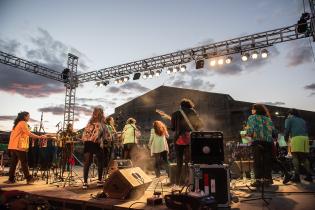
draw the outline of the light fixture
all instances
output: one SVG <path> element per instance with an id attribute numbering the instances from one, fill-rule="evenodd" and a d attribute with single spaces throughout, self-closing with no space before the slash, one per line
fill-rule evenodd
<path id="1" fill-rule="evenodd" d="M 277 111 L 276 110 L 275 115 L 279 115 L 279 112 Z"/>
<path id="2" fill-rule="evenodd" d="M 129 79 L 129 77 L 124 77 L 123 80 L 123 82 L 127 82 Z"/>
<path id="3" fill-rule="evenodd" d="M 249 53 L 244 53 L 241 58 L 243 60 L 241 61 L 245 61 L 244 62 L 248 60 L 249 56 L 250 56 Z"/>
<path id="4" fill-rule="evenodd" d="M 168 73 L 166 74 L 171 74 L 173 70 L 172 68 L 168 68 L 166 72 Z"/>
<path id="5" fill-rule="evenodd" d="M 142 77 L 143 79 L 147 79 L 148 77 L 148 73 L 144 73 Z"/>
<path id="6" fill-rule="evenodd" d="M 226 58 L 225 61 L 226 64 L 230 64 L 232 60 L 232 56 L 231 58 L 230 56 Z"/>
<path id="7" fill-rule="evenodd" d="M 109 81 L 103 81 L 102 84 L 103 86 L 107 86 L 109 83 Z"/>
<path id="8" fill-rule="evenodd" d="M 161 70 L 157 70 L 155 73 L 155 76 L 158 77 L 161 75 Z"/>
<path id="9" fill-rule="evenodd" d="M 141 76 L 141 74 L 142 73 L 138 72 L 134 74 L 133 79 L 134 80 L 138 80 Z"/>
<path id="10" fill-rule="evenodd" d="M 224 61 L 223 58 L 220 58 L 218 61 L 218 65 L 223 65 Z"/>
<path id="11" fill-rule="evenodd" d="M 101 82 L 99 81 L 94 84 L 98 87 L 101 85 Z"/>
<path id="12" fill-rule="evenodd" d="M 185 72 L 186 70 L 186 65 L 182 65 L 180 68 L 181 73 L 182 72 Z"/>
<path id="13" fill-rule="evenodd" d="M 151 78 L 149 79 L 153 78 L 154 74 L 153 70 L 152 72 L 151 70 L 148 76 L 148 78 Z"/>
<path id="14" fill-rule="evenodd" d="M 262 51 L 261 49 L 261 57 L 263 58 L 267 58 L 269 53 L 267 49 L 263 49 Z"/>
<path id="15" fill-rule="evenodd" d="M 178 67 L 174 67 L 173 69 L 173 73 L 179 72 L 180 70 L 180 68 Z"/>
<path id="16" fill-rule="evenodd" d="M 210 63 L 211 66 L 215 66 L 216 64 L 216 60 L 211 60 Z"/>
<path id="17" fill-rule="evenodd" d="M 251 58 L 253 59 L 257 59 L 258 57 L 258 53 L 259 52 L 255 51 L 251 54 Z"/>

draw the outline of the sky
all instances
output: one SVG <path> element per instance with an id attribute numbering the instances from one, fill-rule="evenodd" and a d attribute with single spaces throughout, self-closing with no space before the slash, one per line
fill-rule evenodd
<path id="1" fill-rule="evenodd" d="M 233 0 L 190 0 L 136 0 L 132 1 L 124 0 L 69 0 L 65 1 L 59 0 L 52 1 L 34 0 L 23 1 L 15 0 L 0 0 L 0 51 L 5 52 L 61 72 L 66 66 L 68 52 L 79 56 L 78 72 L 83 73 L 180 50 L 292 25 L 297 22 L 304 10 L 303 0 Z M 102 106 L 107 116 L 114 112 L 115 107 L 162 85 L 194 89 L 204 91 L 228 94 L 236 100 L 251 102 L 259 102 L 286 107 L 315 111 L 315 85 L 314 44 L 310 38 L 275 45 L 269 48 L 270 56 L 266 60 L 259 59 L 255 61 L 241 62 L 239 55 L 234 55 L 232 64 L 221 67 L 210 67 L 207 61 L 204 69 L 196 71 L 194 63 L 188 63 L 186 72 L 167 75 L 164 70 L 160 77 L 148 80 L 139 80 L 117 85 L 110 81 L 110 85 L 103 87 L 96 87 L 94 82 L 85 83 L 79 86 L 76 93 L 75 130 L 84 127 L 89 119 L 94 106 Z M 42 112 L 45 131 L 56 132 L 56 125 L 63 120 L 63 112 L 65 96 L 65 88 L 62 83 L 0 64 L 0 95 L 1 99 L 0 120 L 0 130 L 10 130 L 17 113 L 21 111 L 29 111 L 31 116 L 30 127 L 38 126 Z M 308 10 L 307 0 L 305 0 L 306 10 Z"/>

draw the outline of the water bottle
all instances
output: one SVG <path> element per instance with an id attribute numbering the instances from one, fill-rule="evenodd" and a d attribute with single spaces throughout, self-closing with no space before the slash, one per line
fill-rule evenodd
<path id="1" fill-rule="evenodd" d="M 255 177 L 253 169 L 251 169 L 250 174 L 251 183 L 254 183 L 255 179 Z"/>
<path id="2" fill-rule="evenodd" d="M 246 181 L 246 174 L 244 170 L 243 175 L 243 182 L 245 185 Z"/>

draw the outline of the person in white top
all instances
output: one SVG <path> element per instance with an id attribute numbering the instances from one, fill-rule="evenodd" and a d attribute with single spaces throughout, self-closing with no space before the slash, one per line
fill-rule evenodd
<path id="1" fill-rule="evenodd" d="M 155 156 L 155 171 L 156 177 L 160 177 L 160 171 L 162 164 L 168 173 L 168 160 L 167 155 L 168 157 L 169 149 L 168 144 L 166 138 L 170 137 L 169 136 L 167 129 L 164 123 L 160 121 L 154 121 L 153 126 L 152 130 L 151 128 L 151 133 L 149 143 L 149 147 L 151 151 L 151 156 Z"/>

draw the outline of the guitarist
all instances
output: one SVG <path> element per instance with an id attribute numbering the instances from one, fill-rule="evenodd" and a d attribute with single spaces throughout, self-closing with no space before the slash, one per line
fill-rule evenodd
<path id="1" fill-rule="evenodd" d="M 175 112 L 171 115 L 171 130 L 174 131 L 174 136 L 177 164 L 176 185 L 180 185 L 182 168 L 183 163 L 184 159 L 185 154 L 185 162 L 187 167 L 190 160 L 190 153 L 189 149 L 190 139 L 190 131 L 197 131 L 202 128 L 203 124 L 194 108 L 193 102 L 189 99 L 183 98 L 180 103 L 180 109 Z"/>

